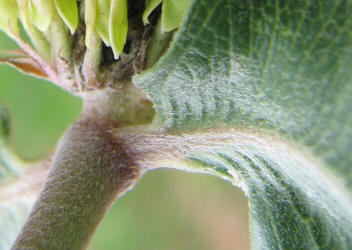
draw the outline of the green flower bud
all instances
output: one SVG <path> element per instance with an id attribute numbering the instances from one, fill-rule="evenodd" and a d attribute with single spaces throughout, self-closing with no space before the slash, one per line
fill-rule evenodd
<path id="1" fill-rule="evenodd" d="M 29 18 L 35 27 L 37 27 L 39 30 L 44 32 L 47 31 L 52 20 L 54 10 L 54 6 L 52 0 L 28 0 L 28 10 L 27 8 Z"/>
<path id="2" fill-rule="evenodd" d="M 18 19 L 17 21 L 18 13 L 18 6 L 16 0 L 0 0 L 0 29 L 4 30 L 10 37 L 12 32 L 13 33 L 17 36 L 19 32 L 18 27 Z"/>
<path id="3" fill-rule="evenodd" d="M 147 49 L 146 44 L 156 44 L 156 40 L 170 41 L 170 34 L 164 33 L 174 30 L 179 26 L 186 8 L 191 0 L 73 0 L 0 0 L 0 28 L 16 40 L 23 50 L 32 58 L 36 65 L 27 68 L 41 68 L 46 77 L 67 90 L 79 92 L 107 84 L 123 81 L 158 59 L 162 50 L 157 48 Z M 152 33 L 141 25 L 139 19 L 147 26 L 151 13 L 162 4 L 162 12 L 157 28 L 154 33 L 157 39 L 151 39 Z M 35 48 L 35 52 L 19 38 L 18 19 L 22 22 L 24 29 L 30 38 Z M 132 53 L 128 50 L 124 50 L 128 35 L 132 49 Z M 111 47 L 113 59 L 111 53 L 102 46 L 103 41 L 107 47 Z M 128 34 L 129 20 L 132 24 L 131 34 Z M 133 8 L 134 12 L 128 16 L 128 8 Z M 20 64 L 11 63 L 22 71 Z M 109 66 L 114 64 L 114 70 L 109 70 Z M 150 52 L 154 53 L 152 57 L 145 55 Z M 80 19 L 84 12 L 84 21 Z M 148 58 L 155 58 L 147 63 Z M 9 62 L 5 58 L 2 62 Z M 145 9 L 136 9 L 145 6 Z M 122 76 L 117 76 L 120 71 Z M 167 44 L 163 43 L 165 49 Z M 95 83 L 101 79 L 100 83 Z"/>
<path id="4" fill-rule="evenodd" d="M 54 0 L 56 8 L 59 14 L 65 23 L 69 28 L 71 33 L 74 34 L 78 24 L 78 12 L 77 1 L 73 0 Z"/>
<path id="5" fill-rule="evenodd" d="M 112 49 L 114 53 L 115 59 L 119 59 L 118 58 L 123 49 L 124 45 L 126 41 L 128 27 L 127 6 L 127 0 L 112 0 L 111 5 L 109 21 L 109 36 L 111 44 Z"/>
<path id="6" fill-rule="evenodd" d="M 97 0 L 97 18 L 95 23 L 95 27 L 102 40 L 103 40 L 106 46 L 110 46 L 109 29 L 109 20 L 110 12 L 111 0 Z"/>
<path id="7" fill-rule="evenodd" d="M 31 1 L 32 0 L 18 0 L 19 12 L 19 16 L 25 30 L 29 36 L 34 46 L 38 52 L 45 60 L 50 61 L 50 54 L 51 46 L 49 42 L 46 38 L 44 34 L 35 26 L 36 21 L 40 23 L 41 21 L 39 17 L 40 15 L 35 8 Z"/>
<path id="8" fill-rule="evenodd" d="M 95 26 L 97 10 L 97 4 L 96 0 L 86 0 L 85 3 L 85 16 L 86 32 L 85 43 L 88 49 L 90 49 L 95 45 L 93 44 L 92 43 L 92 39 L 90 39 L 94 36 L 95 32 Z"/>

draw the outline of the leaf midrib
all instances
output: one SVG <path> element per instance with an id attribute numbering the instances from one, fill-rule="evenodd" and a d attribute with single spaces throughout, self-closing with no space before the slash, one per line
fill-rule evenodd
<path id="1" fill-rule="evenodd" d="M 114 135 L 119 141 L 123 141 L 125 148 L 130 154 L 134 155 L 136 161 L 142 168 L 147 169 L 153 168 L 161 162 L 168 162 L 173 165 L 172 160 L 178 161 L 193 152 L 210 150 L 230 145 L 234 147 L 241 146 L 262 148 L 274 152 L 289 152 L 296 157 L 309 162 L 311 166 L 316 166 L 316 170 L 332 181 L 342 190 L 346 190 L 343 184 L 338 177 L 337 173 L 333 172 L 324 161 L 316 157 L 309 148 L 305 147 L 281 138 L 280 136 L 274 134 L 242 127 L 230 127 L 226 128 L 200 129 L 190 131 L 174 132 L 169 132 L 165 130 L 145 130 L 137 132 L 130 128 L 126 128 L 121 130 L 113 130 Z M 154 166 L 149 165 L 154 162 Z M 347 191 L 343 191 L 349 196 Z"/>

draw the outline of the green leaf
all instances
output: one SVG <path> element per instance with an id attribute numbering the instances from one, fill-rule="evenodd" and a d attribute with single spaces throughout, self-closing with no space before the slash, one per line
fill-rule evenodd
<path id="1" fill-rule="evenodd" d="M 251 212 L 250 224 L 253 249 L 295 249 L 299 248 L 314 249 L 352 249 L 351 221 L 352 157 L 352 72 L 350 68 L 352 61 L 352 2 L 347 0 L 331 0 L 321 1 L 305 0 L 291 1 L 197 0 L 192 2 L 186 19 L 176 35 L 168 51 L 151 70 L 135 77 L 134 82 L 144 90 L 152 100 L 157 111 L 155 125 L 162 126 L 173 133 L 184 133 L 189 130 L 196 131 L 213 131 L 215 127 L 238 131 L 243 128 L 251 130 L 254 136 L 265 137 L 279 137 L 282 143 L 273 146 L 271 141 L 259 141 L 253 144 L 243 140 L 241 145 L 198 152 L 187 151 L 189 161 L 196 162 L 210 171 L 231 181 L 235 178 L 248 195 Z M 287 153 L 281 149 L 292 144 Z"/>
<path id="2" fill-rule="evenodd" d="M 111 43 L 112 51 L 113 49 L 115 59 L 118 59 L 120 54 L 123 50 L 125 42 L 126 42 L 128 26 L 127 9 L 127 0 L 112 0 L 111 2 L 111 6 L 109 18 L 109 39 Z"/>
<path id="3" fill-rule="evenodd" d="M 252 244 L 252 249 L 350 249 L 352 245 L 352 207 L 350 201 L 346 198 L 340 198 L 346 195 L 337 187 L 309 161 L 289 149 L 285 151 L 286 147 L 270 149 L 265 145 L 258 145 L 237 146 L 196 153 L 189 156 L 188 161 L 192 164 L 197 164 L 207 172 L 226 179 L 244 190 L 249 200 L 250 214 L 250 225 Z"/>
<path id="4" fill-rule="evenodd" d="M 163 0 L 162 11 L 162 31 L 167 32 L 171 31 L 177 28 L 180 24 L 185 11 L 189 5 L 190 1 L 191 0 Z"/>
<path id="5" fill-rule="evenodd" d="M 18 27 L 18 19 L 17 21 L 18 15 L 18 6 L 16 2 L 16 0 L 0 0 L 0 29 L 4 30 L 7 33 L 11 33 L 13 32 L 16 36 L 19 32 Z M 10 28 L 11 30 L 8 29 Z"/>
<path id="6" fill-rule="evenodd" d="M 56 8 L 59 14 L 65 23 L 69 28 L 72 35 L 75 31 L 77 27 L 78 23 L 78 12 L 77 1 L 67 0 L 54 0 Z"/>

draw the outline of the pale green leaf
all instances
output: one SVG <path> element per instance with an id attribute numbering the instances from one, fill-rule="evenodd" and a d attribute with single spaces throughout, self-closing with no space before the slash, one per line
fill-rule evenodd
<path id="1" fill-rule="evenodd" d="M 111 43 L 112 51 L 113 49 L 115 59 L 118 59 L 120 54 L 123 50 L 125 42 L 126 42 L 128 26 L 127 11 L 127 0 L 112 0 L 111 2 L 111 6 L 109 18 L 109 39 Z"/>
<path id="2" fill-rule="evenodd" d="M 143 22 L 144 24 L 148 24 L 149 22 L 148 18 L 150 14 L 151 14 L 153 10 L 157 8 L 158 6 L 163 0 L 146 0 L 145 6 L 146 6 L 142 16 Z"/>
<path id="3" fill-rule="evenodd" d="M 97 31 L 101 38 L 104 42 L 106 46 L 110 46 L 109 29 L 109 18 L 110 14 L 111 0 L 97 0 L 97 14 L 96 22 L 95 26 Z"/>
<path id="4" fill-rule="evenodd" d="M 163 0 L 162 11 L 162 31 L 167 32 L 171 31 L 177 28 L 180 24 L 184 13 L 188 6 L 189 6 L 190 0 Z"/>
<path id="5" fill-rule="evenodd" d="M 238 147 L 230 145 L 226 148 L 197 153 L 189 152 L 189 159 L 230 180 L 237 178 L 248 195 L 251 212 L 250 224 L 253 249 L 352 249 L 351 206 L 352 174 L 352 73 L 350 69 L 352 61 L 352 2 L 347 0 L 308 1 L 304 0 L 290 1 L 197 0 L 192 2 L 186 19 L 176 35 L 168 51 L 150 71 L 135 77 L 133 81 L 150 96 L 157 111 L 156 125 L 163 126 L 174 133 L 219 127 L 236 129 L 247 128 L 263 136 L 272 135 L 280 137 L 283 143 L 267 153 L 262 147 L 274 147 L 268 142 L 251 145 L 245 141 Z M 287 152 L 282 150 L 287 143 L 293 145 Z M 302 152 L 297 154 L 289 150 Z"/>
<path id="6" fill-rule="evenodd" d="M 14 33 L 16 36 L 19 32 L 18 27 L 18 20 L 17 22 L 18 14 L 18 6 L 16 0 L 0 0 L 0 29 L 4 30 L 7 33 Z M 11 30 L 8 29 L 10 28 Z"/>
<path id="7" fill-rule="evenodd" d="M 78 23 L 78 12 L 77 1 L 75 0 L 54 0 L 56 8 L 59 14 L 65 23 L 69 28 L 72 35 L 75 31 L 77 27 Z"/>

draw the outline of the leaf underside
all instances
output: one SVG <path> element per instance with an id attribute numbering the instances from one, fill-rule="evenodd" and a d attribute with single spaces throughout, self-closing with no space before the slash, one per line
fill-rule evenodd
<path id="1" fill-rule="evenodd" d="M 279 145 L 271 153 L 261 149 L 266 145 L 245 145 L 239 148 L 231 146 L 198 152 L 190 151 L 186 160 L 199 165 L 208 171 L 242 186 L 249 197 L 251 240 L 253 249 L 352 249 L 352 217 L 351 210 L 352 170 L 352 73 L 350 69 L 352 61 L 352 2 L 345 0 L 308 1 L 304 0 L 293 1 L 197 0 L 192 3 L 188 14 L 168 51 L 151 70 L 134 77 L 134 82 L 150 96 L 157 111 L 156 126 L 163 126 L 174 133 L 216 127 L 248 128 L 261 133 L 278 135 L 288 143 L 300 149 L 302 153 L 284 152 Z M 311 154 L 315 160 L 309 161 Z"/>
<path id="2" fill-rule="evenodd" d="M 249 200 L 251 240 L 252 249 L 350 249 L 352 245 L 351 233 L 352 229 L 352 207 L 348 201 L 344 200 L 343 195 L 328 179 L 317 170 L 313 164 L 297 155 L 279 150 L 264 150 L 260 147 L 234 147 L 230 147 L 203 152 L 192 153 L 187 160 L 191 163 L 199 165 L 205 171 L 226 179 L 240 186 L 245 192 Z"/>

